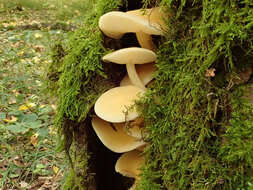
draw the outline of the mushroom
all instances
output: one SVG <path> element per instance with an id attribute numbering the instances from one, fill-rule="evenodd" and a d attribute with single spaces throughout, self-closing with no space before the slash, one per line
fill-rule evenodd
<path id="1" fill-rule="evenodd" d="M 160 10 L 160 7 L 154 7 L 156 8 L 148 9 L 142 9 L 134 10 L 126 12 L 128 14 L 133 15 L 146 20 L 148 21 L 149 25 L 154 27 L 161 31 L 165 29 L 165 25 L 164 18 L 168 17 L 167 16 L 164 11 Z M 156 47 L 152 40 L 152 36 L 150 34 L 140 31 L 141 32 L 136 32 L 136 36 L 138 41 L 141 46 L 141 47 L 146 48 L 152 50 L 156 49 Z M 159 34 L 162 35 L 162 34 L 163 33 Z"/>
<path id="2" fill-rule="evenodd" d="M 135 108 L 131 109 L 127 109 L 130 107 L 134 105 L 134 101 L 138 99 L 140 95 L 143 95 L 145 91 L 137 86 L 129 85 L 130 86 L 116 87 L 111 89 L 107 91 L 99 97 L 95 104 L 94 109 L 96 114 L 101 118 L 109 122 L 118 123 L 133 120 L 138 117 L 138 114 Z"/>
<path id="3" fill-rule="evenodd" d="M 149 63 L 147 64 L 137 65 L 136 68 L 137 73 L 140 79 L 144 85 L 146 85 L 154 78 L 153 75 L 154 71 L 155 73 L 156 68 L 154 64 L 155 63 Z M 129 75 L 125 75 L 125 77 L 121 80 L 120 85 L 121 86 L 131 85 L 132 84 L 128 76 Z"/>
<path id="4" fill-rule="evenodd" d="M 106 55 L 101 59 L 106 62 L 113 62 L 119 64 L 126 64 L 127 72 L 131 82 L 132 82 L 132 84 L 139 87 L 143 89 L 146 89 L 144 85 L 140 79 L 137 73 L 135 68 L 135 64 L 142 64 L 154 62 L 156 59 L 156 54 L 152 51 L 144 48 L 132 47 L 130 48 L 126 48 L 115 51 Z"/>
<path id="5" fill-rule="evenodd" d="M 149 144 L 146 144 L 142 146 L 137 148 L 138 151 L 144 152 L 146 148 L 148 145 Z"/>
<path id="6" fill-rule="evenodd" d="M 152 39 L 151 35 L 162 35 L 162 31 L 160 25 L 160 21 L 163 19 L 158 19 L 163 14 L 160 14 L 158 6 L 157 8 L 151 9 L 147 9 L 145 13 L 149 13 L 145 15 L 140 10 L 130 11 L 126 13 L 117 11 L 113 11 L 105 14 L 99 19 L 99 27 L 107 36 L 115 39 L 119 39 L 126 33 L 132 32 L 137 34 L 136 35 L 137 39 L 141 46 L 142 47 L 153 50 L 155 47 L 152 41 Z"/>
<path id="7" fill-rule="evenodd" d="M 137 184 L 139 180 L 140 168 L 144 161 L 144 158 L 141 151 L 136 150 L 132 150 L 132 151 L 125 153 L 117 160 L 115 167 L 115 171 L 120 173 L 124 176 L 128 177 L 135 178 L 135 181 L 133 185 L 129 190 L 133 190 Z"/>
<path id="8" fill-rule="evenodd" d="M 117 161 L 115 167 L 115 171 L 122 174 L 123 176 L 135 178 L 139 178 L 140 170 L 140 168 L 143 162 L 144 162 L 144 158 L 141 151 L 136 150 L 132 150 L 132 151 L 125 153 L 122 155 L 120 157 Z"/>
<path id="9" fill-rule="evenodd" d="M 92 125 L 95 132 L 101 141 L 106 147 L 114 152 L 119 153 L 130 151 L 142 146 L 146 143 L 126 134 L 123 130 L 124 123 L 118 123 L 112 124 L 101 119 L 97 117 L 93 117 L 95 118 L 92 118 Z"/>

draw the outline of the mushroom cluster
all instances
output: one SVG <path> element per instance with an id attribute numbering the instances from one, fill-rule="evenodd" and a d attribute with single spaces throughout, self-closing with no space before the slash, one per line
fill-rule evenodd
<path id="1" fill-rule="evenodd" d="M 102 59 L 105 63 L 110 62 L 118 64 L 125 64 L 127 73 L 120 83 L 120 86 L 113 88 L 107 91 L 98 98 L 95 104 L 94 109 L 97 116 L 93 117 L 92 122 L 92 126 L 98 137 L 107 148 L 116 153 L 124 153 L 118 160 L 115 166 L 115 170 L 125 176 L 135 178 L 135 183 L 131 188 L 133 190 L 139 179 L 140 167 L 143 161 L 143 147 L 145 147 L 146 142 L 144 142 L 141 127 L 139 114 L 133 106 L 135 101 L 145 93 L 147 84 L 153 79 L 153 74 L 155 70 L 154 64 L 156 60 L 155 47 L 151 35 L 162 35 L 163 19 L 164 14 L 160 11 L 159 7 L 143 10 L 136 10 L 125 12 L 114 11 L 107 13 L 100 18 L 99 23 L 99 27 L 104 34 L 110 38 L 119 39 L 126 33 L 135 33 L 138 41 L 141 47 L 136 47 L 124 48 L 105 55 Z M 129 122 L 135 123 L 134 127 L 127 127 Z"/>

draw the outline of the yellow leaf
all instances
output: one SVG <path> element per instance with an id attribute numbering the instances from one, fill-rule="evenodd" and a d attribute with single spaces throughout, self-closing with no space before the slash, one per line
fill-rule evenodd
<path id="1" fill-rule="evenodd" d="M 59 171 L 59 168 L 55 166 L 53 166 L 53 170 L 56 175 Z"/>
<path id="2" fill-rule="evenodd" d="M 19 119 L 17 117 L 13 116 L 11 116 L 11 119 L 7 119 L 7 118 L 3 120 L 8 123 L 13 123 L 17 121 Z"/>
<path id="3" fill-rule="evenodd" d="M 36 57 L 33 58 L 33 61 L 37 64 L 40 62 L 40 58 L 36 56 Z"/>
<path id="4" fill-rule="evenodd" d="M 36 104 L 34 103 L 27 103 L 25 104 L 20 106 L 19 109 L 20 111 L 24 111 L 36 106 Z"/>
<path id="5" fill-rule="evenodd" d="M 7 23 L 3 23 L 1 24 L 5 27 L 8 27 L 10 25 Z"/>
<path id="6" fill-rule="evenodd" d="M 19 108 L 20 111 L 24 111 L 28 109 L 30 109 L 25 105 L 21 105 Z"/>
<path id="7" fill-rule="evenodd" d="M 52 109 L 55 110 L 57 109 L 56 105 L 52 104 L 51 105 Z"/>
<path id="8" fill-rule="evenodd" d="M 33 146 L 36 147 L 38 143 L 38 138 L 37 140 L 38 134 L 39 133 L 36 133 L 30 137 L 30 141 Z"/>
<path id="9" fill-rule="evenodd" d="M 20 56 L 24 55 L 24 51 L 21 51 L 16 54 L 19 56 Z"/>
<path id="10" fill-rule="evenodd" d="M 41 34 L 37 33 L 36 32 L 34 36 L 36 37 L 34 38 L 41 38 L 43 36 Z"/>
<path id="11" fill-rule="evenodd" d="M 40 108 L 44 108 L 45 106 L 46 105 L 42 104 L 41 103 Z"/>
<path id="12" fill-rule="evenodd" d="M 36 106 L 36 104 L 34 103 L 27 103 L 26 106 L 27 104 L 28 108 L 31 108 Z"/>
<path id="13" fill-rule="evenodd" d="M 16 26 L 18 24 L 15 22 L 10 22 L 9 25 L 12 26 Z"/>

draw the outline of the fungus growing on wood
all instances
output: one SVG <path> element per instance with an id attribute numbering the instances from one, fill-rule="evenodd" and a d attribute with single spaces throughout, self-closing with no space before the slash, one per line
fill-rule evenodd
<path id="1" fill-rule="evenodd" d="M 119 39 L 126 33 L 132 32 L 136 34 L 137 39 L 141 47 L 153 50 L 156 48 L 152 41 L 152 35 L 162 35 L 162 30 L 164 27 L 163 17 L 167 17 L 162 10 L 161 12 L 159 7 L 156 8 L 141 10 L 128 11 L 128 12 L 113 11 L 105 14 L 99 19 L 99 27 L 107 36 L 115 39 Z"/>
<path id="2" fill-rule="evenodd" d="M 155 63 L 147 63 L 149 64 L 136 65 L 136 71 L 139 77 L 143 84 L 144 85 L 146 86 L 154 77 L 153 76 L 154 71 L 155 73 L 156 68 L 154 64 Z M 125 75 L 125 77 L 121 80 L 120 85 L 121 86 L 132 85 L 132 84 L 128 76 L 129 75 Z"/>
<path id="3" fill-rule="evenodd" d="M 124 123 L 116 123 L 112 124 L 101 119 L 95 116 L 92 120 L 92 125 L 94 130 L 101 141 L 106 147 L 114 152 L 119 153 L 130 151 L 142 146 L 146 143 L 133 137 L 126 134 L 123 129 L 124 125 Z"/>
<path id="4" fill-rule="evenodd" d="M 164 11 L 160 10 L 160 7 L 154 7 L 156 8 L 148 9 L 142 9 L 134 10 L 126 12 L 128 14 L 147 20 L 147 21 L 151 27 L 154 27 L 161 31 L 165 30 L 166 27 L 165 26 L 164 19 L 168 17 L 165 13 Z M 140 31 L 141 32 L 136 32 L 136 36 L 138 41 L 141 46 L 141 47 L 146 48 L 152 50 L 156 49 L 155 45 L 152 40 L 152 36 L 150 34 Z M 163 33 L 159 34 L 162 35 L 162 34 Z"/>
<path id="5" fill-rule="evenodd" d="M 124 176 L 128 177 L 135 178 L 135 182 L 133 186 L 129 189 L 134 189 L 134 188 L 139 180 L 140 176 L 139 175 L 141 171 L 140 172 L 141 165 L 142 165 L 144 161 L 144 157 L 140 151 L 136 150 L 132 150 L 132 151 L 125 153 L 117 160 L 115 167 L 116 172 L 118 172 Z"/>
<path id="6" fill-rule="evenodd" d="M 139 178 L 140 170 L 140 168 L 144 160 L 144 158 L 141 151 L 136 150 L 132 150 L 132 151 L 124 153 L 124 154 L 120 156 L 120 157 L 117 161 L 115 167 L 116 172 L 118 172 L 125 176 L 135 178 Z"/>
<path id="7" fill-rule="evenodd" d="M 96 102 L 94 107 L 96 115 L 105 120 L 109 122 L 118 123 L 133 120 L 138 117 L 138 114 L 135 108 L 128 110 L 128 106 L 129 107 L 133 105 L 135 100 L 136 100 L 140 97 L 139 96 L 143 95 L 145 91 L 142 89 L 138 87 L 132 85 L 121 87 L 116 87 L 109 90 L 100 96 Z"/>
<path id="8" fill-rule="evenodd" d="M 126 48 L 118 50 L 108 54 L 103 57 L 103 61 L 108 62 L 113 62 L 119 64 L 126 64 L 127 72 L 131 82 L 132 82 L 132 84 L 139 87 L 143 89 L 145 89 L 145 87 L 138 75 L 135 68 L 135 64 L 144 64 L 154 62 L 156 59 L 156 54 L 152 51 L 144 48 L 132 47 L 130 48 Z"/>

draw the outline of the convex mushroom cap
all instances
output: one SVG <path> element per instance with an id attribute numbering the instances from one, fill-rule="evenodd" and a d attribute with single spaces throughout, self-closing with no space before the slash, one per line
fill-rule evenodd
<path id="1" fill-rule="evenodd" d="M 95 116 L 92 120 L 92 125 L 97 135 L 101 141 L 106 147 L 114 152 L 120 153 L 130 151 L 142 146 L 146 143 L 137 139 L 126 134 L 123 129 L 124 125 L 124 123 L 118 123 L 112 124 L 101 119 Z"/>
<path id="2" fill-rule="evenodd" d="M 144 161 L 144 156 L 143 158 L 142 152 L 141 152 L 137 150 L 132 150 L 132 151 L 125 153 L 121 156 L 120 157 L 117 161 L 115 167 L 115 171 L 120 173 L 124 176 L 135 178 L 139 178 L 140 171 L 141 165 L 142 165 Z"/>
<path id="3" fill-rule="evenodd" d="M 135 64 L 144 64 L 148 63 L 155 62 L 156 58 L 156 54 L 152 51 L 144 48 L 132 47 L 130 48 L 126 48 L 115 51 L 106 55 L 101 59 L 106 62 L 111 62 L 119 64 L 126 64 L 127 72 L 129 77 L 132 84 L 139 87 L 143 89 L 145 89 L 145 87 L 138 75 L 135 68 Z"/>
<path id="4" fill-rule="evenodd" d="M 126 33 L 130 33 L 131 32 L 135 33 L 140 31 L 149 34 L 157 35 L 161 35 L 162 33 L 160 29 L 159 31 L 159 24 L 154 23 L 154 26 L 150 25 L 150 24 L 149 20 L 144 17 L 138 16 L 134 14 L 128 14 L 124 12 L 117 11 L 113 11 L 107 13 L 100 17 L 99 22 L 99 27 L 107 36 L 112 38 L 119 39 Z"/>
<path id="5" fill-rule="evenodd" d="M 148 64 L 136 65 L 136 70 L 139 77 L 143 84 L 146 86 L 154 77 L 153 75 L 156 70 L 156 68 L 154 63 L 146 63 Z M 120 85 L 121 86 L 132 85 L 132 84 L 128 76 L 129 75 L 125 75 L 125 77 L 121 80 Z"/>
<path id="6" fill-rule="evenodd" d="M 135 108 L 130 109 L 128 108 L 134 106 L 134 101 L 139 99 L 140 96 L 144 94 L 144 90 L 138 87 L 132 85 L 128 85 L 130 86 L 116 87 L 111 89 L 107 91 L 99 97 L 94 106 L 95 112 L 100 118 L 109 122 L 118 123 L 133 120 L 138 117 L 138 114 Z"/>
<path id="7" fill-rule="evenodd" d="M 148 21 L 150 26 L 157 27 L 160 31 L 164 29 L 165 29 L 166 23 L 163 21 L 168 18 L 168 14 L 167 16 L 164 11 L 159 7 L 153 7 L 155 8 L 148 9 L 144 9 L 132 10 L 125 13 L 136 16 L 140 18 L 142 18 Z"/>
<path id="8" fill-rule="evenodd" d="M 156 48 L 152 40 L 152 35 L 162 35 L 162 28 L 166 28 L 164 26 L 163 17 L 166 16 L 162 10 L 158 7 L 155 8 L 140 10 L 129 11 L 125 13 L 124 12 L 114 11 L 108 13 L 100 17 L 99 24 L 100 29 L 109 37 L 117 39 L 121 38 L 123 34 L 131 32 L 135 33 L 138 41 L 141 47 L 153 50 Z"/>

